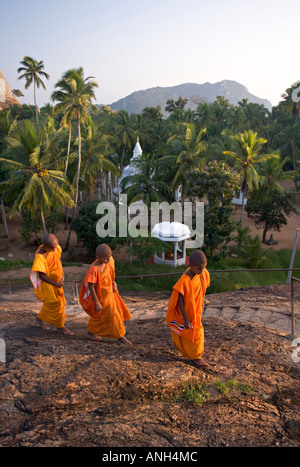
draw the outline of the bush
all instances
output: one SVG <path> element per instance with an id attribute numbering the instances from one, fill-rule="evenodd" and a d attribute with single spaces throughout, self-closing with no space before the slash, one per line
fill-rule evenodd
<path id="1" fill-rule="evenodd" d="M 101 219 L 101 215 L 96 213 L 96 209 L 99 203 L 99 199 L 94 201 L 89 201 L 80 209 L 78 217 L 74 221 L 74 229 L 76 233 L 78 242 L 82 243 L 87 250 L 89 255 L 94 255 L 96 247 L 101 243 L 105 243 L 109 245 L 113 251 L 117 245 L 122 244 L 126 244 L 128 238 L 124 237 L 109 237 L 107 236 L 102 238 L 98 236 L 96 229 L 97 223 Z M 118 232 L 118 221 L 117 219 L 116 232 Z"/>
<path id="2" fill-rule="evenodd" d="M 133 255 L 137 256 L 143 264 L 156 253 L 160 253 L 167 250 L 169 246 L 164 242 L 156 238 L 152 238 L 150 233 L 148 237 L 138 237 L 132 239 L 131 248 Z"/>

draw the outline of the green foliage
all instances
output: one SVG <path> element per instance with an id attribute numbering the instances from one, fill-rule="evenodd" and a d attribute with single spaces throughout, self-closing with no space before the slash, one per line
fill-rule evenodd
<path id="1" fill-rule="evenodd" d="M 261 242 L 257 234 L 254 238 L 246 237 L 243 244 L 244 245 L 240 250 L 241 254 L 243 255 L 246 260 L 246 266 L 251 269 L 255 269 L 262 268 L 266 263 L 268 259 L 269 252 L 271 249 L 266 250 L 262 248 Z"/>
<path id="2" fill-rule="evenodd" d="M 20 211 L 26 207 L 33 214 L 37 211 L 43 210 L 45 214 L 58 205 L 73 206 L 73 202 L 70 195 L 72 188 L 69 183 L 64 174 L 56 169 L 55 164 L 56 160 L 61 156 L 61 149 L 57 143 L 57 133 L 49 135 L 44 128 L 40 129 L 35 126 L 31 121 L 24 121 L 19 125 L 18 130 L 14 135 L 6 139 L 7 147 L 0 160 L 3 168 L 8 170 L 9 174 L 6 180 L 0 183 L 0 193 L 3 193 L 3 200 L 12 203 L 11 213 L 18 209 Z"/>
<path id="3" fill-rule="evenodd" d="M 193 403 L 197 405 L 201 406 L 209 400 L 210 396 L 206 385 L 198 384 L 194 384 L 192 381 L 187 383 L 183 383 L 181 387 L 180 393 L 175 397 L 175 401 Z"/>
<path id="4" fill-rule="evenodd" d="M 215 380 L 215 386 L 218 391 L 223 395 L 226 395 L 229 391 L 231 389 L 237 390 L 241 392 L 242 393 L 249 394 L 253 393 L 253 388 L 247 383 L 240 382 L 234 378 L 224 382 L 220 379 Z"/>
<path id="5" fill-rule="evenodd" d="M 133 255 L 138 257 L 143 264 L 156 253 L 161 253 L 168 249 L 168 245 L 164 242 L 158 239 L 151 237 L 151 233 L 146 237 L 142 237 L 132 238 L 131 245 L 131 250 Z"/>
<path id="6" fill-rule="evenodd" d="M 94 201 L 90 201 L 84 204 L 84 205 L 80 210 L 78 216 L 74 221 L 74 229 L 76 233 L 78 242 L 82 243 L 87 250 L 88 254 L 94 256 L 96 247 L 101 243 L 106 243 L 113 249 L 120 244 L 124 244 L 128 241 L 126 237 L 110 237 L 108 236 L 101 238 L 98 236 L 96 228 L 98 222 L 102 216 L 96 213 L 96 209 L 99 203 L 99 199 Z M 118 232 L 118 221 L 117 219 L 116 230 L 116 235 Z"/>
<path id="7" fill-rule="evenodd" d="M 175 102 L 174 99 L 168 99 L 166 103 L 165 111 L 170 112 L 174 112 L 177 110 L 182 110 L 185 106 L 188 101 L 188 99 L 186 98 L 182 98 L 182 96 L 180 96 Z"/>
<path id="8" fill-rule="evenodd" d="M 196 197 L 201 200 L 206 195 L 208 202 L 205 206 L 204 229 L 204 244 L 203 249 L 207 251 L 209 257 L 212 258 L 217 250 L 222 251 L 226 246 L 228 242 L 232 239 L 232 235 L 237 226 L 237 224 L 233 217 L 235 209 L 232 203 L 235 191 L 239 187 L 240 181 L 240 176 L 227 165 L 216 161 L 212 161 L 207 164 L 207 168 L 192 172 L 187 178 L 189 187 L 188 191 L 188 195 Z"/>
<path id="9" fill-rule="evenodd" d="M 18 121 L 25 120 L 34 120 L 35 118 L 35 106 L 31 105 L 23 104 L 22 106 L 15 104 L 9 108 L 12 116 L 13 117 L 17 118 Z"/>
<path id="10" fill-rule="evenodd" d="M 256 197 L 248 200 L 246 207 L 247 214 L 249 218 L 253 219 L 258 229 L 259 228 L 263 228 L 263 236 L 262 241 L 265 242 L 267 233 L 270 230 L 280 231 L 283 225 L 287 225 L 287 217 L 294 213 L 298 214 L 295 205 L 295 195 L 293 192 L 289 192 L 273 190 L 261 200 Z"/>
<path id="11" fill-rule="evenodd" d="M 25 243 L 29 243 L 29 242 L 33 234 L 35 237 L 35 242 L 40 243 L 42 235 L 40 233 L 43 227 L 40 216 L 33 215 L 26 209 L 22 211 L 22 219 L 23 221 L 21 229 L 19 231 L 21 235 L 22 239 Z M 48 233 L 54 233 L 58 232 L 64 219 L 63 213 L 58 210 L 50 212 L 45 219 L 46 228 Z"/>
<path id="12" fill-rule="evenodd" d="M 28 267 L 32 267 L 32 262 L 26 262 L 23 260 L 0 260 L 0 271 L 14 270 L 23 268 Z"/>
<path id="13" fill-rule="evenodd" d="M 250 239 L 250 227 L 248 226 L 243 227 L 241 224 L 242 223 L 239 223 L 236 229 L 236 234 L 234 237 L 235 242 L 236 240 L 237 245 L 239 248 L 242 247 L 242 246 L 247 239 Z"/>

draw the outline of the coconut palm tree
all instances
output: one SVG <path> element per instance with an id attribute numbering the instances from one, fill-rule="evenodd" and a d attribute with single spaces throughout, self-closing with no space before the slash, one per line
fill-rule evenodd
<path id="1" fill-rule="evenodd" d="M 6 146 L 6 138 L 11 135 L 17 124 L 17 116 L 12 117 L 10 110 L 5 111 L 0 113 L 0 154 L 5 150 Z M 8 237 L 8 230 L 6 218 L 5 208 L 2 197 L 0 197 L 2 220 L 5 231 L 5 237 Z M 8 175 L 7 171 L 1 169 L 0 170 L 0 181 L 3 181 L 7 179 Z"/>
<path id="2" fill-rule="evenodd" d="M 185 136 L 174 136 L 170 137 L 167 143 L 169 146 L 169 151 L 173 151 L 173 154 L 161 157 L 160 165 L 170 168 L 169 173 L 172 178 L 171 186 L 175 189 L 181 185 L 182 189 L 182 202 L 184 201 L 186 181 L 186 176 L 188 173 L 196 168 L 201 168 L 205 161 L 204 155 L 206 154 L 207 147 L 206 143 L 202 141 L 203 136 L 206 132 L 205 128 L 197 132 L 193 123 L 186 126 Z"/>
<path id="3" fill-rule="evenodd" d="M 66 174 L 68 167 L 70 154 L 72 131 L 72 122 L 75 116 L 76 110 L 76 106 L 71 106 L 69 101 L 71 97 L 72 91 L 70 82 L 66 79 L 64 74 L 61 80 L 60 80 L 55 84 L 55 88 L 60 88 L 52 93 L 51 98 L 54 102 L 58 102 L 53 109 L 53 115 L 62 114 L 62 118 L 60 124 L 61 127 L 67 127 L 69 131 L 68 138 L 67 153 L 65 163 L 65 168 L 64 170 Z"/>
<path id="4" fill-rule="evenodd" d="M 129 116 L 129 114 L 124 110 L 122 110 L 113 116 L 112 123 L 113 128 L 112 130 L 117 139 L 117 147 L 121 149 L 120 170 L 122 171 L 124 164 L 125 158 L 125 154 L 127 149 L 131 152 L 132 145 L 135 140 L 137 135 L 135 129 L 135 118 L 133 115 Z"/>
<path id="5" fill-rule="evenodd" d="M 18 78 L 19 80 L 23 78 L 26 80 L 25 89 L 28 89 L 31 84 L 34 83 L 34 100 L 36 112 L 36 121 L 38 124 L 38 109 L 36 99 L 36 88 L 42 86 L 44 90 L 46 89 L 45 85 L 41 77 L 41 76 L 49 80 L 50 76 L 44 71 L 44 65 L 43 61 L 38 61 L 26 55 L 20 63 L 24 66 L 18 68 L 18 73 L 24 72 Z"/>
<path id="6" fill-rule="evenodd" d="M 290 170 L 288 171 L 284 171 L 283 168 L 289 160 L 288 156 L 282 160 L 276 158 L 272 158 L 265 161 L 261 163 L 257 170 L 260 178 L 260 186 L 257 194 L 261 198 L 268 194 L 272 191 L 276 190 L 284 193 L 284 189 L 279 182 L 286 180 L 294 180 L 295 176 L 297 175 L 297 171 Z"/>
<path id="7" fill-rule="evenodd" d="M 245 200 L 245 196 L 246 190 L 253 191 L 253 189 L 258 187 L 259 175 L 256 169 L 258 164 L 272 158 L 279 158 L 278 154 L 260 154 L 260 152 L 267 140 L 263 138 L 257 138 L 257 133 L 255 133 L 251 130 L 250 130 L 232 137 L 235 142 L 237 147 L 237 151 L 224 151 L 224 154 L 234 158 L 236 162 L 236 166 L 239 170 L 242 176 L 242 181 L 241 185 L 242 197 L 241 222 L 242 224 L 243 219 Z"/>
<path id="8" fill-rule="evenodd" d="M 65 205 L 70 207 L 74 205 L 69 193 L 72 193 L 72 188 L 69 183 L 63 172 L 53 169 L 52 165 L 56 163 L 59 147 L 56 140 L 56 135 L 52 134 L 50 138 L 44 128 L 38 130 L 31 121 L 23 121 L 15 135 L 6 138 L 7 148 L 0 159 L 0 163 L 9 170 L 9 178 L 0 183 L 0 190 L 4 200 L 12 203 L 10 213 L 12 214 L 16 210 L 22 211 L 23 207 L 27 207 L 33 216 L 36 211 L 40 213 L 44 231 L 46 234 L 46 228 L 44 216 L 52 208 L 58 205 Z"/>
<path id="9" fill-rule="evenodd" d="M 86 124 L 83 129 L 82 150 L 82 157 L 81 176 L 85 181 L 89 191 L 91 200 L 93 199 L 94 192 L 95 180 L 101 170 L 104 170 L 111 173 L 117 177 L 121 175 L 120 171 L 113 161 L 108 156 L 114 153 L 114 149 L 113 144 L 115 140 L 111 135 L 104 134 L 96 124 L 92 121 L 91 117 L 88 116 Z"/>
<path id="10" fill-rule="evenodd" d="M 54 99 L 59 101 L 58 108 L 57 110 L 62 111 L 66 122 L 70 125 L 72 118 L 75 118 L 77 122 L 78 140 L 78 158 L 77 171 L 75 185 L 75 193 L 74 206 L 72 215 L 72 219 L 65 248 L 68 249 L 74 216 L 78 201 L 80 172 L 81 168 L 81 124 L 85 122 L 89 109 L 95 108 L 92 103 L 92 99 L 95 99 L 95 94 L 94 89 L 99 86 L 95 81 L 91 81 L 92 77 L 90 76 L 84 79 L 84 72 L 82 67 L 75 69 L 70 69 L 64 74 L 62 80 L 56 84 L 60 89 L 60 93 L 54 94 Z"/>
<path id="11" fill-rule="evenodd" d="M 141 200 L 150 208 L 151 202 L 160 202 L 167 199 L 169 192 L 169 187 L 167 183 L 163 181 L 160 172 L 160 166 L 158 162 L 159 160 L 158 156 L 144 153 L 134 161 L 135 166 L 137 170 L 135 175 L 125 177 L 122 181 L 122 192 L 127 194 L 129 204 Z"/>

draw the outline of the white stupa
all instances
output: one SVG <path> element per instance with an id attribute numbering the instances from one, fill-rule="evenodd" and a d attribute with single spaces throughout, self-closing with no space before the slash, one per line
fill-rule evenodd
<path id="1" fill-rule="evenodd" d="M 120 185 L 116 188 L 114 188 L 113 192 L 116 197 L 119 198 L 120 193 L 122 193 L 122 182 L 126 177 L 136 175 L 139 171 L 137 164 L 135 163 L 137 159 L 141 156 L 143 152 L 139 142 L 139 137 L 137 137 L 137 141 L 133 151 L 133 155 L 130 161 L 129 165 L 126 166 L 122 172 L 118 185 Z M 130 185 L 128 182 L 126 186 L 127 189 Z"/>

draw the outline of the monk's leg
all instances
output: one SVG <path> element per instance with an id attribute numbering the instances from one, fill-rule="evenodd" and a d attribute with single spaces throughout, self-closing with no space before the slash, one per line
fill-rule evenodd
<path id="1" fill-rule="evenodd" d="M 88 335 L 90 339 L 97 341 L 102 341 L 102 338 L 98 335 L 92 333 L 88 331 Z"/>
<path id="2" fill-rule="evenodd" d="M 178 350 L 196 365 L 200 367 L 209 366 L 209 364 L 203 360 L 202 356 L 204 351 L 204 331 L 202 326 L 200 326 L 195 329 L 195 335 L 194 342 L 187 341 L 187 340 L 182 338 L 178 335 L 172 331 L 172 338 L 173 346 Z"/>
<path id="3" fill-rule="evenodd" d="M 47 325 L 46 327 L 46 324 L 38 317 L 35 318 L 35 323 L 41 328 L 45 330 L 49 330 L 50 329 Z"/>
<path id="4" fill-rule="evenodd" d="M 57 331 L 60 332 L 65 335 L 73 335 L 74 333 L 64 326 L 61 328 L 57 328 Z"/>
<path id="5" fill-rule="evenodd" d="M 122 337 L 118 339 L 119 341 L 120 342 L 127 345 L 132 345 L 132 342 L 128 341 L 125 337 L 124 335 L 123 337 Z"/>

